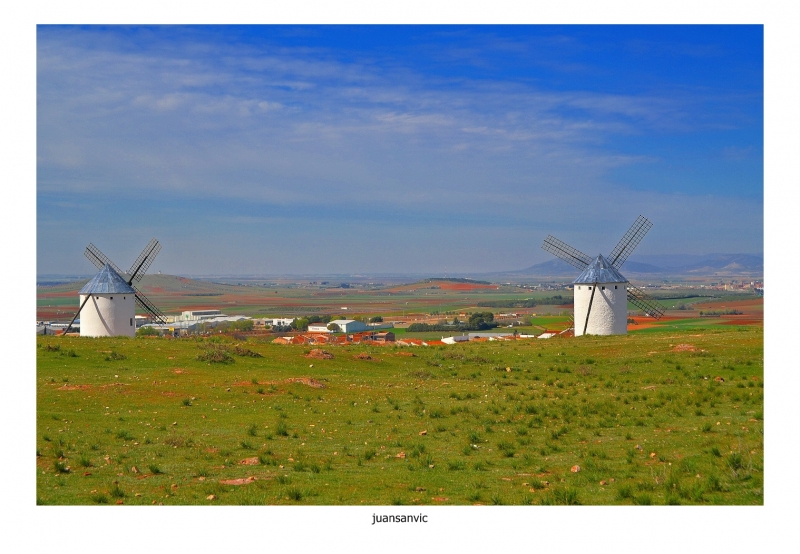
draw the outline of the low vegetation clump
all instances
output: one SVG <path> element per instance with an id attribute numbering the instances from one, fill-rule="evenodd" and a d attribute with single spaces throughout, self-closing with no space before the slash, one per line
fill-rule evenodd
<path id="1" fill-rule="evenodd" d="M 235 360 L 228 350 L 228 349 L 222 346 L 214 344 L 210 344 L 203 347 L 202 351 L 196 355 L 196 359 L 202 362 L 218 364 L 231 364 L 235 362 Z"/>
<path id="2" fill-rule="evenodd" d="M 142 340 L 43 336 L 37 338 L 37 502 L 41 504 L 143 504 L 502 505 L 763 505 L 764 441 L 763 329 L 728 326 L 720 328 L 652 330 L 621 336 L 474 343 L 413 348 L 391 347 L 325 345 L 327 357 L 308 359 L 309 347 L 215 337 Z M 124 356 L 124 363 L 108 363 L 109 352 Z"/>
<path id="3" fill-rule="evenodd" d="M 261 354 L 250 349 L 236 345 L 233 350 L 236 355 L 243 357 L 260 358 L 264 356 Z"/>

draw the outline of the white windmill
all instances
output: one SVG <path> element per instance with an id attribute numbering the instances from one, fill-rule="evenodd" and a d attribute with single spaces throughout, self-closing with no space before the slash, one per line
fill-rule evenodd
<path id="1" fill-rule="evenodd" d="M 149 267 L 162 247 L 154 237 L 146 246 L 123 278 L 123 272 L 95 246 L 90 243 L 83 254 L 101 271 L 80 290 L 80 307 L 63 334 L 67 333 L 78 316 L 81 315 L 80 335 L 92 337 L 107 336 L 135 336 L 135 312 L 137 304 L 148 313 L 153 321 L 162 324 L 166 322 L 166 316 L 132 284 L 134 280 L 139 281 Z"/>
<path id="2" fill-rule="evenodd" d="M 664 310 L 655 299 L 630 284 L 618 270 L 652 226 L 652 223 L 640 215 L 607 258 L 599 255 L 594 259 L 550 235 L 545 240 L 541 248 L 583 271 L 574 281 L 574 315 L 576 336 L 587 334 L 600 335 L 627 334 L 627 303 L 631 302 L 649 316 L 658 319 L 663 315 Z"/>

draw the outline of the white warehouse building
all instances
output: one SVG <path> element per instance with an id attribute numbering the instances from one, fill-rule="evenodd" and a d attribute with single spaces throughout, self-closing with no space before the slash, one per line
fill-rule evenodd
<path id="1" fill-rule="evenodd" d="M 346 333 L 360 332 L 369 330 L 372 327 L 367 326 L 364 322 L 356 320 L 344 319 L 339 319 L 328 322 L 330 323 L 316 323 L 308 325 L 308 332 L 318 332 L 329 333 L 333 331 L 327 329 L 328 325 L 335 324 L 340 328 L 341 332 Z"/>

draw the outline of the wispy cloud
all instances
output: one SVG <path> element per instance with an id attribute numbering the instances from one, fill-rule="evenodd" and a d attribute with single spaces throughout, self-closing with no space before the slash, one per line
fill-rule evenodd
<path id="1" fill-rule="evenodd" d="M 525 41 L 516 38 L 467 36 L 463 45 L 455 43 L 431 51 L 431 58 L 483 67 L 484 75 L 428 70 L 394 52 L 378 50 L 344 55 L 333 47 L 227 42 L 203 33 L 149 30 L 143 43 L 116 31 L 40 28 L 38 42 L 38 195 L 67 193 L 121 200 L 145 196 L 179 204 L 183 197 L 221 204 L 248 201 L 266 210 L 291 210 L 300 219 L 311 208 L 317 221 L 334 221 L 343 213 L 384 213 L 389 226 L 404 221 L 467 221 L 480 218 L 536 225 L 543 209 L 553 210 L 544 219 L 555 220 L 569 208 L 579 213 L 595 208 L 598 189 L 625 196 L 628 190 L 614 176 L 620 168 L 659 168 L 665 152 L 644 145 L 663 137 L 694 136 L 746 121 L 750 91 L 718 91 L 684 85 L 678 80 L 668 89 L 605 92 L 577 85 L 550 88 L 532 76 L 494 69 L 491 62 L 512 63 L 495 55 L 523 58 L 543 48 L 583 49 L 580 39 L 564 35 Z M 721 159 L 732 159 L 751 146 L 730 143 Z M 243 225 L 257 225 L 260 215 L 226 214 Z M 559 73 L 570 73 L 569 56 L 564 55 Z M 592 66 L 591 62 L 577 57 L 574 64 Z M 175 222 L 192 219 L 184 210 Z M 264 225 L 279 225 L 269 214 Z M 669 194 L 665 187 L 652 193 Z"/>

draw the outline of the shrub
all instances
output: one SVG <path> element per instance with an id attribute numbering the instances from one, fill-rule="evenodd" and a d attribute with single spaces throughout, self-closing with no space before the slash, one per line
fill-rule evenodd
<path id="1" fill-rule="evenodd" d="M 262 358 L 263 356 L 259 353 L 249 349 L 238 346 L 234 346 L 234 353 L 239 356 L 243 357 Z M 253 383 L 256 384 L 258 383 Z"/>
<path id="2" fill-rule="evenodd" d="M 195 359 L 208 363 L 213 363 L 230 364 L 236 361 L 225 348 L 215 344 L 213 344 L 204 348 L 203 352 L 197 355 Z"/>

